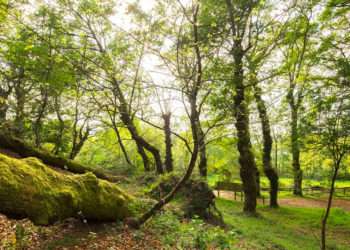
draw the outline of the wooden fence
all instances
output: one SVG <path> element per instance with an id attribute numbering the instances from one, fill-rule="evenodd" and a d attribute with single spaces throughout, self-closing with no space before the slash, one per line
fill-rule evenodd
<path id="1" fill-rule="evenodd" d="M 217 182 L 213 189 L 217 191 L 217 192 L 218 197 L 220 197 L 220 191 L 229 191 L 234 193 L 234 200 L 238 199 L 237 198 L 238 193 L 239 194 L 240 200 L 243 201 L 244 194 L 242 184 L 238 183 L 230 182 Z M 310 186 L 312 187 L 307 187 L 303 188 L 303 193 L 305 194 L 328 193 L 329 193 L 330 188 L 326 188 L 321 186 Z M 339 188 L 335 188 L 335 193 L 340 193 L 344 195 L 345 196 L 350 196 L 350 187 L 343 187 Z M 281 191 L 293 192 L 293 187 L 282 187 L 278 190 Z M 256 198 L 263 200 L 262 201 L 264 205 L 265 203 L 265 198 L 262 194 L 261 196 Z M 261 188 L 261 191 L 269 191 L 269 188 Z"/>

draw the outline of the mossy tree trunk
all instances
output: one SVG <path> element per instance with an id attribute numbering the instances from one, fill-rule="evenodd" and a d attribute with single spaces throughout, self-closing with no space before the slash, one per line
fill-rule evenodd
<path id="1" fill-rule="evenodd" d="M 138 152 L 144 152 L 144 149 L 151 153 L 154 159 L 156 168 L 156 172 L 159 174 L 164 174 L 163 166 L 160 153 L 158 149 L 153 145 L 151 144 L 140 135 L 129 113 L 128 105 L 116 79 L 113 78 L 114 87 L 115 89 L 115 93 L 119 100 L 120 104 L 118 108 L 120 113 L 120 118 L 129 131 L 133 140 L 137 143 Z M 146 154 L 141 154 L 144 160 L 144 164 L 149 163 L 148 158 Z"/>
<path id="2" fill-rule="evenodd" d="M 36 158 L 16 159 L 0 154 L 0 212 L 13 217 L 20 218 L 27 217 L 32 220 L 35 224 L 44 225 L 50 224 L 69 217 L 76 217 L 82 219 L 97 221 L 114 221 L 123 219 L 131 214 L 129 207 L 132 201 L 132 198 L 119 189 L 117 185 L 106 181 L 97 179 L 97 177 L 91 173 L 87 173 L 83 175 L 69 175 L 58 172 L 45 165 Z"/>
<path id="3" fill-rule="evenodd" d="M 26 90 L 25 90 L 23 85 L 24 77 L 24 69 L 22 66 L 19 70 L 19 74 L 14 88 L 16 103 L 15 107 L 14 132 L 16 136 L 22 136 L 24 132 L 24 120 L 25 116 L 24 112 L 26 97 Z"/>
<path id="4" fill-rule="evenodd" d="M 237 132 L 237 147 L 239 152 L 240 174 L 243 186 L 243 190 L 245 195 L 244 200 L 244 206 L 243 211 L 249 214 L 256 214 L 257 183 L 256 181 L 257 173 L 257 169 L 251 143 L 249 127 L 249 118 L 248 101 L 245 95 L 246 87 L 244 84 L 244 78 L 243 59 L 247 50 L 243 48 L 243 35 L 248 23 L 249 17 L 254 6 L 258 2 L 254 1 L 246 1 L 244 4 L 234 7 L 231 0 L 226 0 L 226 4 L 232 40 L 232 44 L 231 53 L 234 61 L 233 64 L 233 69 L 232 86 L 235 91 L 233 107 L 233 111 L 235 120 L 235 125 Z M 236 12 L 236 8 L 240 8 L 239 10 L 241 13 L 239 17 L 235 16 Z"/>
<path id="5" fill-rule="evenodd" d="M 58 127 L 55 141 L 55 145 L 52 151 L 53 154 L 57 155 L 61 152 L 62 148 L 63 139 L 63 135 L 65 127 L 65 124 L 63 118 L 61 114 L 61 106 L 60 95 L 56 95 L 54 98 L 54 107 L 56 115 L 58 122 Z"/>
<path id="6" fill-rule="evenodd" d="M 207 177 L 207 157 L 206 146 L 205 135 L 201 127 L 201 124 L 199 124 L 199 143 L 200 141 L 199 148 L 199 164 L 198 164 L 200 176 L 205 177 Z M 197 119 L 199 120 L 200 118 L 198 117 Z"/>
<path id="7" fill-rule="evenodd" d="M 164 126 L 165 144 L 165 168 L 167 171 L 168 172 L 172 172 L 173 170 L 173 166 L 172 149 L 171 130 L 170 126 L 171 114 L 170 112 L 162 115 L 163 120 L 164 122 Z"/>
<path id="8" fill-rule="evenodd" d="M 44 117 L 48 107 L 49 97 L 48 88 L 47 90 L 45 86 L 41 86 L 40 93 L 41 91 L 41 99 L 39 102 L 37 110 L 35 119 L 32 126 L 33 126 L 34 138 L 35 138 L 34 142 L 36 147 L 40 147 L 42 142 L 41 134 L 43 122 Z"/>
<path id="9" fill-rule="evenodd" d="M 9 106 L 8 105 L 8 98 L 12 91 L 12 87 L 11 86 L 3 87 L 1 85 L 0 90 L 0 125 L 4 122 L 6 121 L 7 111 Z"/>
<path id="10" fill-rule="evenodd" d="M 270 124 L 265 103 L 261 96 L 261 89 L 258 85 L 254 85 L 254 94 L 261 122 L 263 137 L 263 169 L 265 174 L 269 180 L 270 184 L 270 207 L 278 207 L 277 197 L 278 195 L 278 175 L 276 171 L 272 166 L 272 160 L 271 155 L 273 142 L 271 134 Z"/>
<path id="11" fill-rule="evenodd" d="M 57 156 L 45 151 L 37 149 L 29 145 L 22 140 L 4 133 L 0 131 L 0 147 L 10 150 L 18 154 L 22 157 L 35 157 L 43 161 L 44 163 L 53 167 L 60 168 L 64 170 L 69 171 L 73 173 L 81 174 L 89 172 L 93 173 L 99 178 L 111 181 L 115 181 L 114 180 L 113 176 L 110 176 L 104 173 L 102 169 L 84 166 L 76 162 Z"/>
<path id="12" fill-rule="evenodd" d="M 298 108 L 294 103 L 293 101 L 290 101 L 291 115 L 291 135 L 290 139 L 291 139 L 292 161 L 292 166 L 294 178 L 294 182 L 293 193 L 295 195 L 302 196 L 302 179 L 303 177 L 301 168 L 300 163 L 300 148 L 299 141 L 298 120 Z"/>

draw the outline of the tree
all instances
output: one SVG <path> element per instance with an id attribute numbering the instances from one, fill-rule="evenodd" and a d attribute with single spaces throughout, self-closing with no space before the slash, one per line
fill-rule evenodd
<path id="1" fill-rule="evenodd" d="M 302 107 L 307 81 L 307 74 L 310 69 L 312 60 L 310 60 L 312 52 L 311 34 L 315 31 L 315 26 L 312 22 L 314 3 L 303 2 L 295 4 L 294 8 L 296 11 L 296 18 L 290 21 L 289 30 L 287 30 L 285 37 L 286 48 L 284 51 L 284 67 L 288 80 L 287 100 L 290 110 L 290 121 L 291 119 L 290 135 L 292 159 L 292 166 L 294 178 L 293 194 L 302 196 L 302 185 L 303 175 L 300 162 L 300 146 L 301 142 L 300 133 L 300 122 L 299 113 Z"/>
<path id="2" fill-rule="evenodd" d="M 254 214 L 256 211 L 256 199 L 257 195 L 256 174 L 257 169 L 252 148 L 249 129 L 249 115 L 248 104 L 246 94 L 246 87 L 244 83 L 245 76 L 243 67 L 244 61 L 244 57 L 250 47 L 244 44 L 244 40 L 248 32 L 247 29 L 249 26 L 253 9 L 254 9 L 259 5 L 259 1 L 241 1 L 234 3 L 230 0 L 226 0 L 227 13 L 228 17 L 231 35 L 231 41 L 232 45 L 231 50 L 231 55 L 233 59 L 233 71 L 231 83 L 230 83 L 235 92 L 234 97 L 234 106 L 233 111 L 238 140 L 237 143 L 237 147 L 240 154 L 239 159 L 240 167 L 240 174 L 243 185 L 243 189 L 245 194 L 244 206 L 243 210 L 247 213 Z"/>

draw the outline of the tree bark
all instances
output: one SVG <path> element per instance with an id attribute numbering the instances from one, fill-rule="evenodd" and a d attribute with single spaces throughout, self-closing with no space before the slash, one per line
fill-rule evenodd
<path id="1" fill-rule="evenodd" d="M 24 130 L 24 116 L 25 118 L 24 111 L 26 95 L 26 92 L 23 85 L 24 72 L 24 68 L 20 68 L 19 71 L 18 79 L 17 80 L 14 88 L 15 92 L 16 103 L 15 110 L 15 117 L 14 124 L 15 126 L 14 131 L 15 135 L 20 137 L 23 136 Z"/>
<path id="2" fill-rule="evenodd" d="M 10 87 L 7 88 L 9 89 L 5 89 L 2 87 L 0 87 L 0 125 L 4 122 L 6 121 L 7 111 L 9 106 L 8 105 L 8 98 L 12 91 L 12 88 Z"/>
<path id="3" fill-rule="evenodd" d="M 199 128 L 198 127 L 199 147 L 199 163 L 198 165 L 200 176 L 206 178 L 207 176 L 207 156 L 206 149 L 205 136 L 200 124 L 198 124 Z M 197 119 L 199 120 L 199 116 Z"/>
<path id="4" fill-rule="evenodd" d="M 164 125 L 165 143 L 165 168 L 167 171 L 168 172 L 172 172 L 173 170 L 172 148 L 171 131 L 170 124 L 171 114 L 172 113 L 165 113 L 167 114 L 163 114 L 162 117 L 164 121 Z"/>
<path id="5" fill-rule="evenodd" d="M 118 143 L 123 153 L 124 157 L 126 161 L 130 166 L 134 166 L 131 161 L 128 154 L 123 142 L 123 141 L 120 134 L 119 129 L 115 121 L 111 119 L 113 129 L 117 137 Z M 145 171 L 149 171 L 150 170 L 148 165 L 147 163 L 146 167 L 144 163 L 144 169 Z M 140 155 L 142 155 L 141 153 L 140 153 L 139 151 Z M 143 152 L 144 154 L 146 153 L 144 152 Z"/>
<path id="6" fill-rule="evenodd" d="M 193 18 L 192 26 L 193 28 L 194 47 L 197 63 L 196 68 L 197 72 L 195 81 L 191 93 L 188 97 L 189 99 L 193 99 L 192 101 L 197 105 L 197 99 L 198 93 L 202 85 L 203 66 L 202 65 L 202 55 L 199 44 L 200 44 L 200 40 L 198 28 L 198 21 L 199 5 L 197 5 Z M 199 162 L 198 166 L 200 175 L 202 177 L 207 177 L 207 159 L 206 150 L 205 135 L 202 129 L 200 121 L 200 110 L 193 113 L 195 121 L 198 121 L 197 128 L 199 148 Z"/>
<path id="7" fill-rule="evenodd" d="M 257 169 L 251 143 L 249 127 L 249 113 L 247 101 L 245 94 L 244 78 L 243 59 L 246 52 L 242 47 L 243 39 L 241 30 L 246 28 L 248 18 L 254 4 L 254 1 L 250 1 L 246 3 L 246 13 L 237 20 L 232 2 L 231 0 L 226 0 L 228 15 L 232 33 L 232 41 L 233 43 L 231 52 L 234 62 L 232 85 L 233 89 L 235 90 L 233 111 L 235 120 L 235 125 L 237 132 L 237 147 L 239 152 L 240 174 L 243 186 L 244 195 L 244 204 L 243 211 L 248 214 L 255 214 L 256 212 L 257 185 L 256 180 L 256 173 Z"/>
<path id="8" fill-rule="evenodd" d="M 40 147 L 41 145 L 41 137 L 42 121 L 44 117 L 47 108 L 48 102 L 48 90 L 43 87 L 41 89 L 41 98 L 39 106 L 37 112 L 37 116 L 34 122 L 33 127 L 35 139 L 35 145 L 36 147 Z"/>
<path id="9" fill-rule="evenodd" d="M 193 146 L 194 146 L 189 164 L 188 165 L 186 172 L 184 175 L 170 192 L 158 201 L 150 210 L 145 213 L 139 218 L 135 220 L 127 220 L 126 223 L 135 228 L 139 228 L 143 224 L 150 218 L 165 205 L 172 200 L 175 195 L 184 185 L 188 181 L 192 174 L 194 167 L 195 169 L 199 149 L 198 126 L 199 121 L 196 120 L 197 114 L 197 108 L 195 102 L 191 102 L 191 114 L 190 116 L 191 128 L 193 139 Z"/>
<path id="10" fill-rule="evenodd" d="M 234 113 L 236 121 L 235 125 L 237 130 L 237 134 L 238 138 L 237 143 L 238 150 L 240 154 L 239 156 L 240 170 L 240 175 L 242 180 L 245 197 L 243 211 L 249 213 L 256 214 L 256 199 L 257 195 L 256 174 L 257 168 L 252 150 L 250 138 L 249 125 L 249 114 L 247 105 L 247 101 L 245 95 L 245 87 L 243 83 L 242 51 L 239 47 L 234 53 L 235 65 L 233 79 L 233 85 L 236 91 L 236 94 L 234 98 L 235 111 Z"/>
<path id="11" fill-rule="evenodd" d="M 81 150 L 84 145 L 90 134 L 90 130 L 89 127 L 86 127 L 84 133 L 83 131 L 84 127 L 81 127 L 78 133 L 77 132 L 77 137 L 73 139 L 72 149 L 71 150 L 69 157 L 69 159 L 74 160 Z"/>
<path id="12" fill-rule="evenodd" d="M 59 125 L 55 142 L 55 146 L 52 152 L 56 155 L 58 155 L 62 149 L 63 134 L 65 126 L 64 121 L 61 114 L 61 109 L 60 96 L 58 95 L 54 97 L 55 101 L 54 106 L 55 110 Z"/>
<path id="13" fill-rule="evenodd" d="M 300 149 L 299 142 L 298 121 L 298 114 L 297 107 L 294 106 L 296 105 L 291 105 L 291 136 L 292 158 L 292 162 L 294 179 L 294 183 L 293 194 L 295 195 L 302 196 L 302 180 L 303 176 L 300 164 Z"/>
<path id="14" fill-rule="evenodd" d="M 272 160 L 271 156 L 273 141 L 271 134 L 270 124 L 265 103 L 261 96 L 261 90 L 259 86 L 255 85 L 254 88 L 254 94 L 261 122 L 263 137 L 263 169 L 265 174 L 269 180 L 270 184 L 270 207 L 278 207 L 277 197 L 278 195 L 278 175 L 276 170 L 272 166 Z"/>
<path id="15" fill-rule="evenodd" d="M 331 182 L 331 186 L 328 199 L 326 210 L 324 215 L 322 219 L 321 236 L 321 248 L 322 250 L 326 250 L 326 228 L 327 222 L 329 215 L 331 209 L 334 192 L 334 189 L 336 180 L 340 166 L 340 160 L 335 163 L 335 167 Z"/>
<path id="16" fill-rule="evenodd" d="M 119 100 L 120 104 L 118 107 L 120 114 L 120 118 L 125 125 L 129 131 L 133 139 L 137 145 L 138 151 L 139 153 L 143 151 L 144 148 L 152 154 L 155 161 L 156 170 L 158 174 L 162 174 L 164 173 L 163 169 L 162 162 L 159 150 L 154 146 L 149 143 L 141 136 L 139 134 L 136 127 L 133 122 L 130 116 L 127 103 L 116 79 L 112 79 L 114 80 L 114 89 L 115 93 Z M 143 159 L 147 159 L 146 164 L 148 164 L 148 158 L 146 154 L 142 155 Z M 144 163 L 145 165 L 145 160 Z"/>

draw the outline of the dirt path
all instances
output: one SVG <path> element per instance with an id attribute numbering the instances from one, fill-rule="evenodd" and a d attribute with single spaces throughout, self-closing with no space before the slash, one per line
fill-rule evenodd
<path id="1" fill-rule="evenodd" d="M 282 206 L 300 207 L 317 208 L 322 208 L 326 207 L 327 202 L 327 198 L 325 197 L 316 197 L 318 198 L 311 197 L 305 198 L 294 197 L 290 198 L 283 198 L 279 199 L 279 204 Z M 338 199 L 334 199 L 332 205 L 332 207 L 336 207 L 344 209 L 346 211 L 350 211 L 350 200 Z M 220 197 L 228 199 L 234 200 L 234 194 L 233 192 L 225 191 L 220 191 Z M 241 196 L 237 195 L 237 201 L 240 201 L 240 197 Z M 262 204 L 262 200 L 260 199 L 258 200 L 259 204 Z M 265 204 L 269 202 L 265 199 Z"/>
<path id="2" fill-rule="evenodd" d="M 282 199 L 279 201 L 280 205 L 284 206 L 305 207 L 313 207 L 322 208 L 326 207 L 327 203 L 327 202 L 326 198 L 284 198 L 286 199 Z M 334 199 L 332 205 L 332 207 L 336 207 L 341 208 L 347 211 L 350 211 L 350 201 L 348 200 L 338 199 Z"/>

